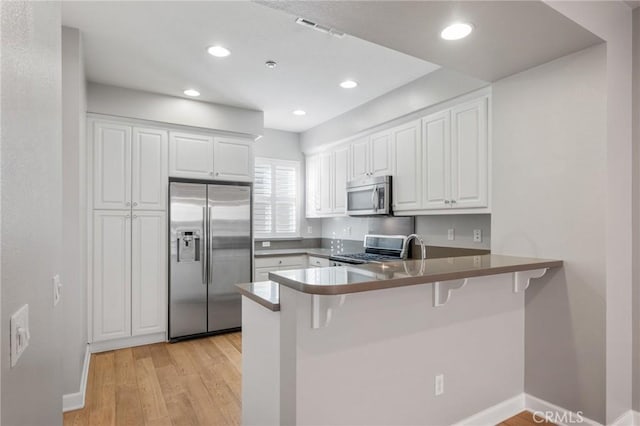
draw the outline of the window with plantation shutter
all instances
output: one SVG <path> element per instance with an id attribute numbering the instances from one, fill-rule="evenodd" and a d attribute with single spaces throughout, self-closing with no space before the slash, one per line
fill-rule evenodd
<path id="1" fill-rule="evenodd" d="M 300 162 L 266 158 L 256 158 L 254 176 L 254 233 L 256 237 L 265 238 L 274 238 L 299 237 L 299 180 Z"/>

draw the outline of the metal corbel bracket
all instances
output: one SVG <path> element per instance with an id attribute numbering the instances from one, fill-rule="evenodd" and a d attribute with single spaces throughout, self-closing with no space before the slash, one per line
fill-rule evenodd
<path id="1" fill-rule="evenodd" d="M 334 314 L 335 310 L 344 305 L 346 299 L 346 295 L 327 296 L 323 295 L 311 295 L 311 325 L 312 329 L 318 329 L 322 327 L 326 327 L 330 322 Z"/>
<path id="2" fill-rule="evenodd" d="M 545 275 L 549 268 L 545 268 L 541 269 L 537 269 L 533 270 L 525 271 L 514 272 L 513 279 L 513 292 L 518 293 L 527 289 L 530 284 L 531 279 L 539 278 Z"/>
<path id="3" fill-rule="evenodd" d="M 458 280 L 454 280 L 438 282 L 433 282 L 433 306 L 438 307 L 442 306 L 446 304 L 450 298 L 452 291 L 460 289 L 464 287 L 467 283 L 469 279 L 462 279 Z"/>

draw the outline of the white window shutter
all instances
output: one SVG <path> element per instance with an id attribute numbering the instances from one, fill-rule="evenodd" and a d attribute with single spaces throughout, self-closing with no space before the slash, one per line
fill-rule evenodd
<path id="1" fill-rule="evenodd" d="M 299 202 L 300 198 L 299 189 L 299 162 L 264 158 L 255 158 L 254 208 L 254 231 L 257 237 L 299 237 Z"/>

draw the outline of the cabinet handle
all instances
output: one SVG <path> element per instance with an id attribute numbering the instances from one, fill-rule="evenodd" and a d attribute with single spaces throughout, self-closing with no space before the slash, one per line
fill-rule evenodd
<path id="1" fill-rule="evenodd" d="M 218 176 L 220 175 L 220 172 L 216 172 L 215 175 Z"/>
<path id="2" fill-rule="evenodd" d="M 133 215 L 132 218 L 135 219 L 137 218 L 137 215 Z"/>
<path id="3" fill-rule="evenodd" d="M 452 205 L 453 204 L 456 203 L 456 200 L 451 200 Z"/>
<path id="4" fill-rule="evenodd" d="M 209 175 L 213 176 L 214 172 L 212 170 L 211 172 L 210 170 Z"/>
<path id="5" fill-rule="evenodd" d="M 130 202 L 126 202 L 126 206 L 130 206 L 132 204 Z"/>
<path id="6" fill-rule="evenodd" d="M 126 214 L 125 217 L 125 218 L 129 218 L 130 216 L 130 214 Z"/>
<path id="7" fill-rule="evenodd" d="M 282 260 L 281 261 L 280 259 L 279 264 L 282 264 Z"/>
<path id="8" fill-rule="evenodd" d="M 133 205 L 134 207 L 138 205 L 138 203 L 137 202 L 133 202 Z"/>
<path id="9" fill-rule="evenodd" d="M 450 204 L 452 202 L 449 200 L 444 200 L 445 205 L 446 204 Z"/>

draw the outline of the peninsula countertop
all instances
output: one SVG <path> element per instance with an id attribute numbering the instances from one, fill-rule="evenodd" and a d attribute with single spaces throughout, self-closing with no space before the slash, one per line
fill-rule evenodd
<path id="1" fill-rule="evenodd" d="M 254 255 L 256 258 L 267 257 L 288 256 L 295 255 L 307 255 L 325 258 L 329 258 L 332 254 L 332 250 L 323 248 L 290 248 L 286 249 L 275 249 L 255 250 Z"/>
<path id="2" fill-rule="evenodd" d="M 411 260 L 349 266 L 318 268 L 270 272 L 269 279 L 285 286 L 304 293 L 320 295 L 337 295 L 437 282 L 549 268 L 557 268 L 563 265 L 562 260 L 553 260 L 488 254 L 484 255 L 421 260 Z"/>

